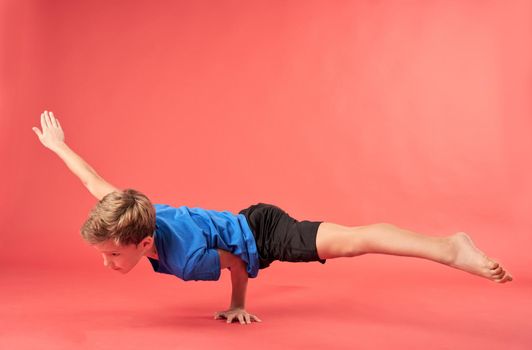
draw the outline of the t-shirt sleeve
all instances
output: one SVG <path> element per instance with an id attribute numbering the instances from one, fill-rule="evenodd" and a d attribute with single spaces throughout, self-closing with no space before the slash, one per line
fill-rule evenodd
<path id="1" fill-rule="evenodd" d="M 206 280 L 215 281 L 219 279 L 221 273 L 219 252 L 215 249 L 211 249 L 203 247 L 194 252 L 187 261 L 183 273 L 183 281 L 194 280 Z"/>

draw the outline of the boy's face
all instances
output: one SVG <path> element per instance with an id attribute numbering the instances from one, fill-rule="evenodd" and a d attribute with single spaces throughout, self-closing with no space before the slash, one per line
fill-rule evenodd
<path id="1" fill-rule="evenodd" d="M 151 237 L 147 237 L 137 245 L 133 244 L 127 245 L 117 245 L 114 241 L 110 240 L 97 244 L 91 245 L 102 254 L 104 266 L 122 273 L 125 274 L 132 270 L 133 268 L 147 252 L 151 251 L 154 242 Z"/>

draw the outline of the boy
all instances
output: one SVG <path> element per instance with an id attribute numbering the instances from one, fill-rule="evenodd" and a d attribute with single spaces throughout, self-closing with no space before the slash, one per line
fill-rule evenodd
<path id="1" fill-rule="evenodd" d="M 501 283 L 512 281 L 512 277 L 502 266 L 479 250 L 467 234 L 459 232 L 449 236 L 429 236 L 402 229 L 390 224 L 380 223 L 365 226 L 349 227 L 322 221 L 297 221 L 275 205 L 259 203 L 242 210 L 236 215 L 227 211 L 218 211 L 182 206 L 177 208 L 163 204 L 152 204 L 146 196 L 133 189 L 119 190 L 99 176 L 96 171 L 66 145 L 62 128 L 52 112 L 45 111 L 41 115 L 42 132 L 37 127 L 32 128 L 43 145 L 56 153 L 99 201 L 81 228 L 82 237 L 102 254 L 105 266 L 125 274 L 131 270 L 143 256 L 147 256 L 155 272 L 172 274 L 184 280 L 218 280 L 222 269 L 228 268 L 231 272 L 232 294 L 229 309 L 215 313 L 215 319 L 224 318 L 229 323 L 236 319 L 242 324 L 262 321 L 245 310 L 245 297 L 248 278 L 256 277 L 259 269 L 267 268 L 274 260 L 296 262 L 325 261 L 329 259 L 375 253 L 417 257 L 431 260 Z"/>

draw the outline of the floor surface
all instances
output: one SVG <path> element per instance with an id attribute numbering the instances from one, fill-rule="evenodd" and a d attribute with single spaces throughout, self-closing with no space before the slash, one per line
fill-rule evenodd
<path id="1" fill-rule="evenodd" d="M 264 322 L 242 325 L 213 319 L 213 312 L 223 310 L 228 305 L 230 293 L 230 275 L 226 269 L 218 282 L 184 282 L 172 276 L 154 273 L 145 259 L 128 274 L 124 275 L 97 265 L 90 270 L 6 267 L 2 272 L 0 331 L 0 349 L 214 349 L 244 348 L 263 349 L 277 348 L 290 349 L 514 349 L 532 350 L 532 281 L 525 271 L 511 270 L 515 280 L 511 283 L 499 284 L 426 260 L 383 255 L 367 255 L 355 258 L 328 260 L 324 266 L 318 263 L 274 263 L 249 282 L 247 303 L 248 311 L 257 315 Z"/>

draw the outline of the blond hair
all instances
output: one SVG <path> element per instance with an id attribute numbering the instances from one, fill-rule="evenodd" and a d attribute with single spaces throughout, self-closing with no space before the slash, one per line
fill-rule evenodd
<path id="1" fill-rule="evenodd" d="M 82 226 L 80 231 L 84 240 L 91 244 L 95 244 L 102 243 L 108 240 L 112 240 L 118 245 L 126 245 L 133 244 L 138 245 L 146 236 L 152 236 L 155 229 L 156 222 L 155 217 L 155 209 L 148 197 L 140 192 L 133 189 L 125 189 L 121 191 L 110 192 L 99 201 L 96 206 L 92 208 L 87 220 Z"/>

